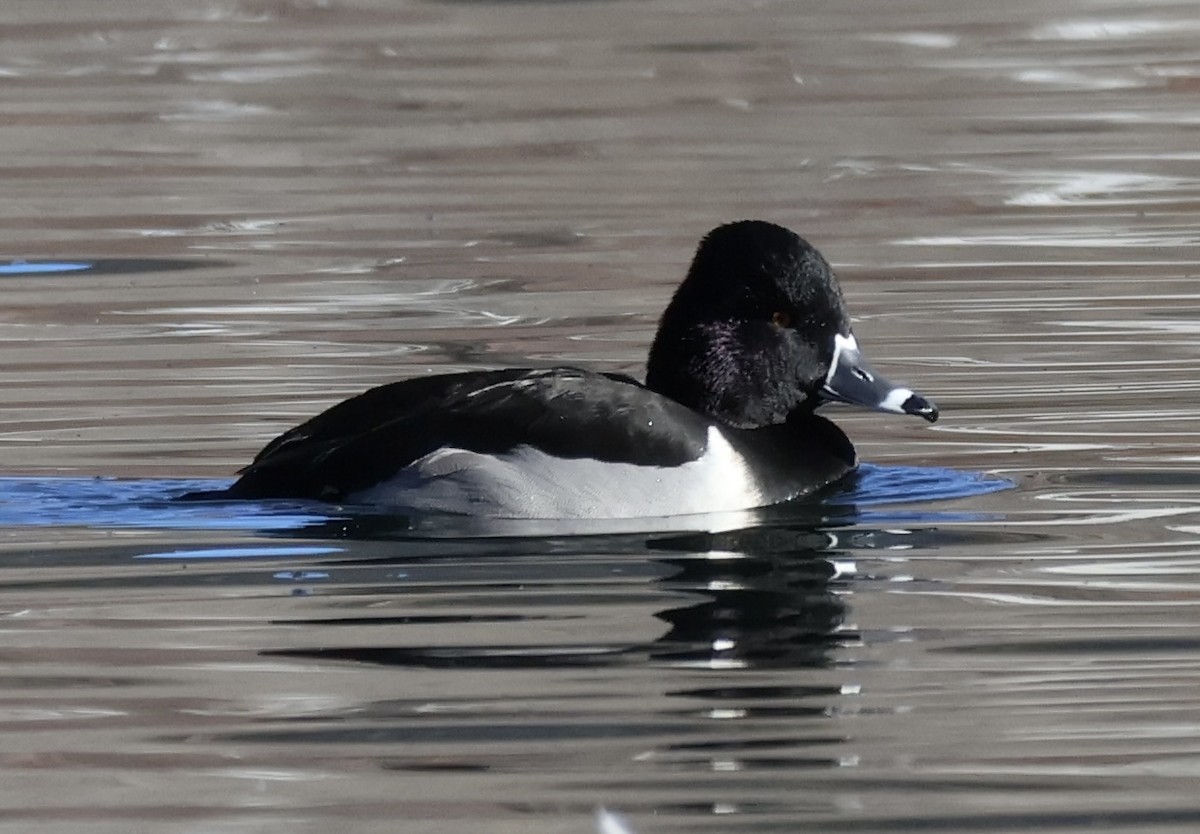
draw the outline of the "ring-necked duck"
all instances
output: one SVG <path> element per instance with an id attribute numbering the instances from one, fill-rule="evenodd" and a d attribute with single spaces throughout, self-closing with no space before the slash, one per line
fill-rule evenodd
<path id="1" fill-rule="evenodd" d="M 204 495 L 211 498 L 305 498 L 504 518 L 630 518 L 752 509 L 815 492 L 855 469 L 854 446 L 836 426 L 813 412 L 823 401 L 838 401 L 937 420 L 937 406 L 911 390 L 888 382 L 866 363 L 855 340 L 838 284 L 827 262 L 810 244 L 786 228 L 760 221 L 741 221 L 716 228 L 702 240 L 687 276 L 664 311 L 650 351 L 645 385 L 623 375 L 568 368 L 486 370 L 410 379 L 377 387 L 334 406 L 268 443 L 228 490 Z"/>

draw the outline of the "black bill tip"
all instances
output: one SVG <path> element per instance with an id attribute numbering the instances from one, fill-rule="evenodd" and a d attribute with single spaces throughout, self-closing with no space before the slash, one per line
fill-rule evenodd
<path id="1" fill-rule="evenodd" d="M 902 411 L 907 414 L 921 417 L 931 423 L 936 422 L 939 416 L 939 411 L 936 405 L 932 402 L 919 395 L 914 393 L 909 396 L 904 402 L 901 407 Z"/>

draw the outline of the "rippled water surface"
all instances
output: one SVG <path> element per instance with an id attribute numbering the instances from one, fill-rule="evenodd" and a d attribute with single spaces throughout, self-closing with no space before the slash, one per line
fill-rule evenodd
<path id="1" fill-rule="evenodd" d="M 1200 253 L 1200 12 L 1173 2 L 633 2 L 59 2 L 0 11 L 0 241 L 0 832 L 797 832 L 1190 832 L 1200 829 L 1200 384 L 1196 381 Z M 939 401 L 938 424 L 829 408 L 870 465 L 822 502 L 775 509 L 745 523 L 685 524 L 672 532 L 485 525 L 301 503 L 175 505 L 173 495 L 225 480 L 277 431 L 366 386 L 428 371 L 562 362 L 639 375 L 658 314 L 707 228 L 743 216 L 780 221 L 812 239 L 837 267 L 863 343 L 877 365 Z"/>

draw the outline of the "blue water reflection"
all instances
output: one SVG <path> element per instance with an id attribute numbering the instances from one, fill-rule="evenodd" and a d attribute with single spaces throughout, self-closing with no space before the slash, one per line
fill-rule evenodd
<path id="1" fill-rule="evenodd" d="M 57 477 L 40 478 L 0 477 L 0 527 L 57 526 L 123 529 L 171 529 L 276 532 L 315 530 L 366 517 L 384 521 L 389 516 L 376 510 L 299 501 L 177 502 L 174 498 L 189 491 L 222 489 L 227 481 L 207 479 L 132 479 Z M 764 521 L 815 520 L 832 516 L 840 521 L 894 518 L 934 521 L 958 516 L 941 506 L 912 509 L 911 504 L 928 504 L 981 495 L 1012 487 L 1012 483 L 996 476 L 938 468 L 866 465 L 852 478 L 822 500 L 772 508 L 761 516 Z M 437 531 L 438 519 L 424 519 L 420 525 L 408 525 L 412 531 Z M 443 519 L 443 531 L 458 529 L 451 519 Z M 225 558 L 249 555 L 226 553 Z M 903 513 L 893 507 L 905 506 Z M 388 528 L 396 533 L 394 522 Z"/>
<path id="2" fill-rule="evenodd" d="M 328 522 L 333 515 L 328 505 L 304 505 L 296 502 L 224 503 L 183 503 L 174 501 L 175 496 L 190 490 L 218 489 L 228 485 L 225 481 L 190 479 L 131 479 L 64 477 L 30 478 L 0 477 L 0 527 L 46 526 L 107 528 L 249 530 L 266 531 L 300 529 L 310 524 Z"/>
<path id="3" fill-rule="evenodd" d="M 15 276 L 53 274 L 83 271 L 91 268 L 92 264 L 88 262 L 56 261 L 41 261 L 35 262 L 16 261 L 6 264 L 0 264 L 0 276 Z"/>
<path id="4" fill-rule="evenodd" d="M 91 260 L 76 260 L 66 259 L 58 260 L 44 259 L 30 260 L 18 259 L 0 264 L 0 277 L 17 277 L 40 276 L 45 277 L 86 272 L 92 275 L 134 274 L 223 267 L 228 265 L 225 261 L 195 260 L 179 258 L 100 258 Z"/>

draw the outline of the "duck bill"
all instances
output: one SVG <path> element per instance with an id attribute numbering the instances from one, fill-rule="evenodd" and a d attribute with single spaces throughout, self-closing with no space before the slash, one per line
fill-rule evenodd
<path id="1" fill-rule="evenodd" d="M 930 422 L 938 420 L 938 410 L 936 405 L 908 388 L 895 385 L 874 370 L 862 355 L 853 335 L 844 336 L 840 334 L 835 337 L 835 347 L 833 361 L 821 390 L 821 396 L 827 400 L 842 402 L 880 411 L 919 416 Z"/>

